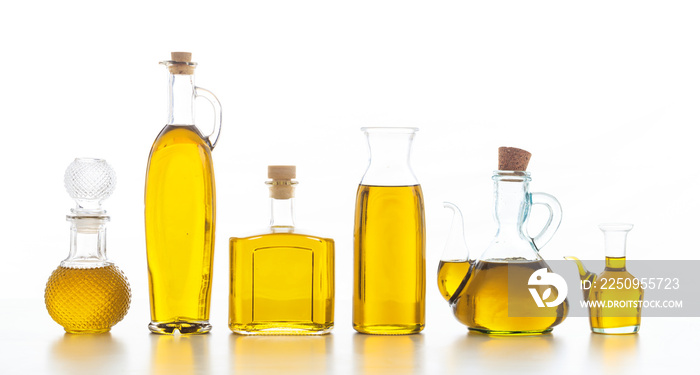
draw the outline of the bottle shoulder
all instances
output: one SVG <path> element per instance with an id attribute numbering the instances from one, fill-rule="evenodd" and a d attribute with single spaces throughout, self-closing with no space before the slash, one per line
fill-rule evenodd
<path id="1" fill-rule="evenodd" d="M 195 125 L 166 125 L 157 136 L 154 142 L 153 148 L 155 149 L 170 146 L 177 144 L 190 144 L 209 147 L 204 137 Z"/>
<path id="2" fill-rule="evenodd" d="M 304 243 L 315 244 L 327 244 L 332 246 L 334 243 L 334 239 L 309 234 L 305 231 L 296 229 L 289 232 L 285 232 L 273 231 L 268 229 L 268 230 L 256 234 L 243 237 L 230 237 L 230 244 L 246 242 L 250 243 L 257 242 L 263 242 L 267 244 L 276 244 L 280 246 L 289 245 L 295 245 L 297 246 Z"/>

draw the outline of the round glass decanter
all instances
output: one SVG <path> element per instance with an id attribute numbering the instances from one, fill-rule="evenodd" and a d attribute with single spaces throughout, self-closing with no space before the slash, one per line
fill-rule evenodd
<path id="1" fill-rule="evenodd" d="M 76 202 L 76 206 L 66 218 L 71 224 L 70 251 L 69 255 L 50 276 L 45 291 L 45 303 L 50 316 L 68 332 L 78 334 L 107 332 L 113 326 L 124 318 L 130 306 L 131 292 L 128 280 L 120 269 L 106 258 L 106 225 L 110 218 L 101 207 L 102 201 L 109 197 L 115 188 L 116 174 L 104 159 L 77 158 L 66 170 L 64 181 L 67 192 Z"/>

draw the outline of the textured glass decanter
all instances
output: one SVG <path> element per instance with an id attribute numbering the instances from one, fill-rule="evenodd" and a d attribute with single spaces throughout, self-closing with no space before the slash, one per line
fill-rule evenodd
<path id="1" fill-rule="evenodd" d="M 65 173 L 64 181 L 67 192 L 77 203 L 76 208 L 72 209 L 67 219 L 71 224 L 70 251 L 69 255 L 52 274 L 48 280 L 45 292 L 45 303 L 50 316 L 68 332 L 78 334 L 107 332 L 113 326 L 124 318 L 130 306 L 131 294 L 130 286 L 123 272 L 106 257 L 106 224 L 110 219 L 101 206 L 102 201 L 109 197 L 115 188 L 116 174 L 105 160 L 97 159 L 79 158 L 69 165 Z"/>

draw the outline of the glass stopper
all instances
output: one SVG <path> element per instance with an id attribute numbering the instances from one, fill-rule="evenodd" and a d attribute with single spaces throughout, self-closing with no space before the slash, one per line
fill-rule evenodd
<path id="1" fill-rule="evenodd" d="M 71 211 L 77 214 L 83 213 L 88 214 L 100 214 L 106 212 L 101 208 L 102 201 L 108 198 L 114 190 L 116 185 L 116 174 L 110 165 L 104 159 L 84 158 L 77 158 L 67 167 L 64 177 L 64 184 L 67 192 L 76 202 L 76 208 Z"/>

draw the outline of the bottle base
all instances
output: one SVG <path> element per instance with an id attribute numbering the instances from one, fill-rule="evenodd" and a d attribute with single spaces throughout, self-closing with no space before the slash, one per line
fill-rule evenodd
<path id="1" fill-rule="evenodd" d="M 100 334 L 109 332 L 112 328 L 100 329 L 72 329 L 64 328 L 66 332 L 66 333 L 73 334 L 81 335 L 86 334 Z"/>
<path id="2" fill-rule="evenodd" d="M 634 334 L 638 332 L 640 328 L 640 325 L 634 325 L 630 326 L 623 327 L 607 328 L 596 328 L 592 327 L 592 332 L 599 334 L 610 334 L 615 335 L 630 334 Z"/>
<path id="3" fill-rule="evenodd" d="M 359 333 L 376 335 L 400 335 L 415 334 L 421 332 L 424 328 L 425 324 L 410 324 L 402 325 L 398 324 L 392 325 L 363 325 L 353 324 L 353 328 Z"/>
<path id="4" fill-rule="evenodd" d="M 148 327 L 151 332 L 158 334 L 167 334 L 171 335 L 177 332 L 183 335 L 196 334 L 204 334 L 209 332 L 212 328 L 208 321 L 177 321 L 173 322 L 151 322 Z"/>
<path id="5" fill-rule="evenodd" d="M 502 331 L 468 327 L 469 331 L 494 336 L 530 336 L 541 335 L 546 334 L 552 332 L 553 328 L 549 328 L 544 330 L 534 330 L 512 331 Z"/>
<path id="6" fill-rule="evenodd" d="M 232 332 L 240 335 L 253 336 L 273 335 L 312 336 L 324 335 L 329 334 L 333 327 L 333 323 L 324 324 L 289 322 L 274 322 L 270 323 L 229 324 L 229 327 Z"/>

